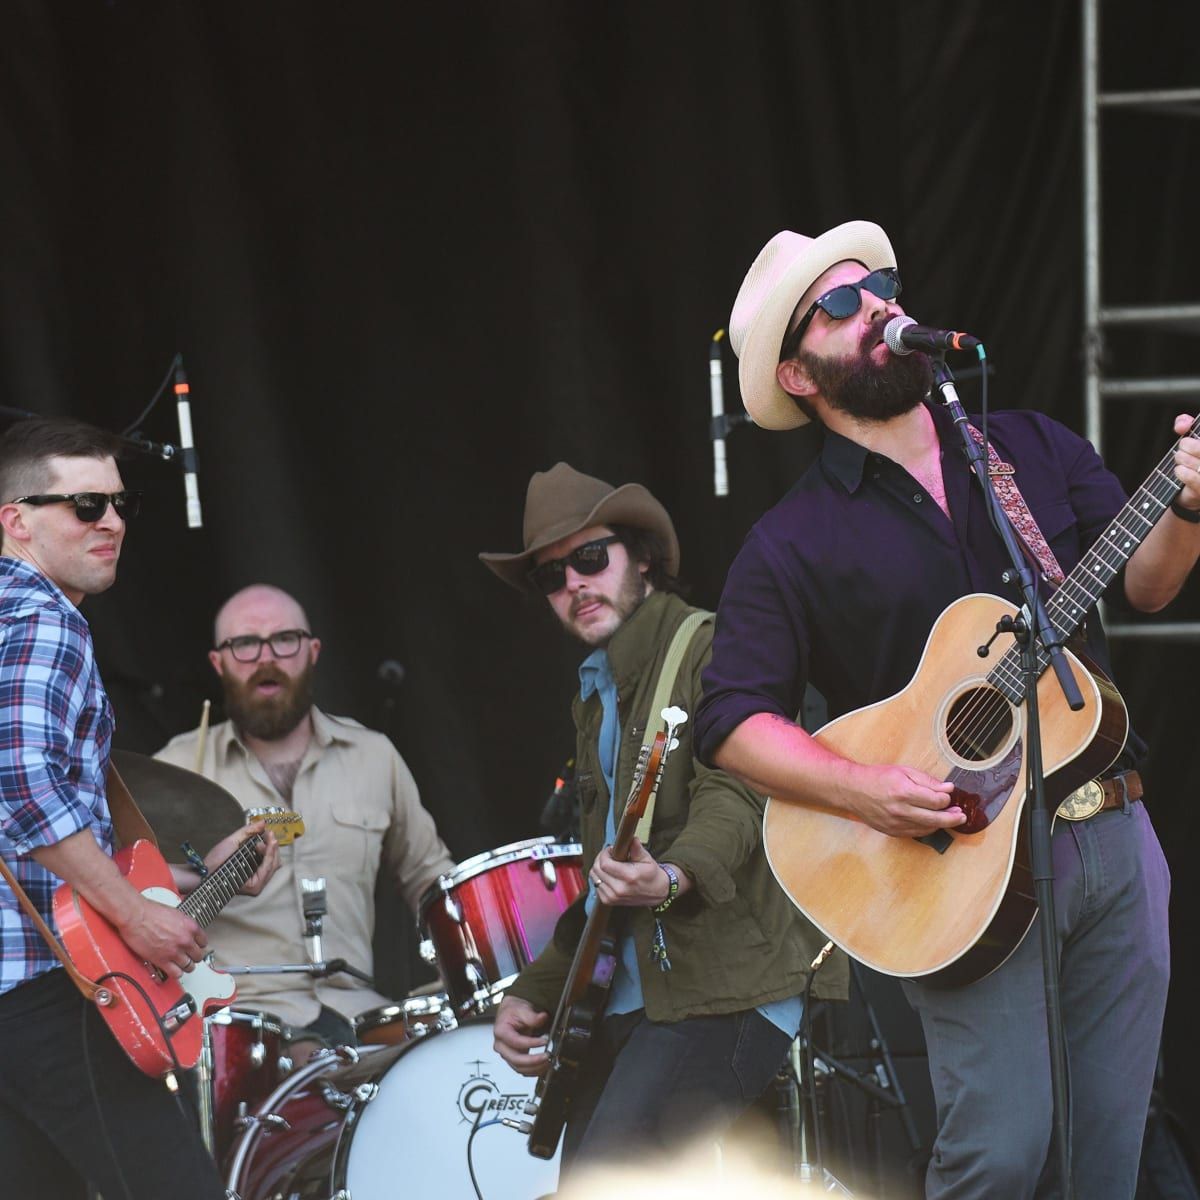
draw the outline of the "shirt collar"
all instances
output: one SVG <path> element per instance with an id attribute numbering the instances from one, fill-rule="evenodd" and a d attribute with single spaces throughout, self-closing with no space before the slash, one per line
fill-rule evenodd
<path id="1" fill-rule="evenodd" d="M 826 429 L 820 456 L 823 469 L 841 484 L 848 493 L 855 493 L 861 485 L 866 462 L 870 452 L 867 448 L 839 433 Z M 942 405 L 935 405 L 926 400 L 925 404 L 930 413 L 940 441 L 944 444 L 953 423 L 949 414 Z"/>
<path id="2" fill-rule="evenodd" d="M 40 570 L 25 560 L 9 556 L 0 556 L 0 575 L 7 575 L 34 588 L 47 593 L 66 609 L 72 612 L 78 613 L 78 609 L 52 580 Z"/>
<path id="3" fill-rule="evenodd" d="M 350 743 L 351 739 L 339 721 L 323 713 L 315 704 L 310 710 L 313 727 L 313 742 L 322 750 L 328 747 L 332 742 Z M 250 755 L 250 751 L 242 739 L 233 721 L 229 720 L 221 726 L 218 736 L 223 741 L 215 747 L 217 758 L 226 760 L 236 747 L 243 755 Z"/>
<path id="4" fill-rule="evenodd" d="M 586 702 L 595 692 L 603 692 L 607 689 L 612 689 L 615 685 L 611 664 L 606 649 L 598 647 L 579 665 L 580 698 Z"/>

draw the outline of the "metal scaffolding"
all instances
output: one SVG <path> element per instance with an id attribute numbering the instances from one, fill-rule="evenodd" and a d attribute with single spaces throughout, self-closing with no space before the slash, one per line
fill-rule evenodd
<path id="1" fill-rule="evenodd" d="M 1200 376 L 1122 379 L 1104 376 L 1105 330 L 1115 327 L 1140 327 L 1200 334 L 1200 303 L 1104 306 L 1101 296 L 1101 243 L 1100 124 L 1101 110 L 1132 110 L 1162 118 L 1200 118 L 1200 88 L 1113 92 L 1101 92 L 1099 85 L 1100 0 L 1084 0 L 1082 11 L 1083 34 L 1084 234 L 1084 335 L 1086 435 L 1098 452 L 1103 453 L 1104 401 L 1200 395 Z M 1112 624 L 1105 622 L 1109 636 L 1200 640 L 1200 622 L 1141 624 Z"/>

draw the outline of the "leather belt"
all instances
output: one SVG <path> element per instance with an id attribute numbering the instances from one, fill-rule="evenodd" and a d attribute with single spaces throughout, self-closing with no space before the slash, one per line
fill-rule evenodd
<path id="1" fill-rule="evenodd" d="M 1059 806 L 1056 815 L 1067 820 L 1077 821 L 1084 820 L 1104 810 L 1123 807 L 1128 803 L 1141 799 L 1143 795 L 1143 783 L 1137 770 L 1130 770 L 1111 777 L 1091 780 L 1086 783 L 1066 797 Z"/>

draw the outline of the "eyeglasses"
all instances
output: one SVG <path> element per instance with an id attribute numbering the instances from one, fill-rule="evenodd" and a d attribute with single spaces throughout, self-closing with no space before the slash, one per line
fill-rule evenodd
<path id="1" fill-rule="evenodd" d="M 275 658 L 289 658 L 295 656 L 300 650 L 303 640 L 312 636 L 309 632 L 302 630 L 284 630 L 265 637 L 254 635 L 241 635 L 227 639 L 215 647 L 217 651 L 228 649 L 236 661 L 244 663 L 256 662 L 260 659 L 264 645 L 269 644 Z"/>
<path id="2" fill-rule="evenodd" d="M 528 577 L 532 584 L 545 595 L 549 596 L 563 588 L 566 582 L 566 569 L 569 565 L 576 573 L 585 576 L 595 575 L 606 569 L 609 563 L 608 545 L 621 540 L 615 534 L 581 544 L 564 557 L 544 561 L 529 571 Z"/>
<path id="3" fill-rule="evenodd" d="M 805 333 L 818 308 L 835 320 L 845 319 L 857 313 L 861 306 L 861 291 L 865 289 L 880 299 L 887 301 L 895 300 L 900 296 L 902 288 L 897 268 L 887 267 L 873 271 L 857 282 L 838 285 L 817 298 L 791 333 L 786 336 L 781 347 L 780 356 L 781 363 L 795 356 Z"/>
<path id="4" fill-rule="evenodd" d="M 57 503 L 68 503 L 73 504 L 76 518 L 86 523 L 98 522 L 104 515 L 110 503 L 122 521 L 138 515 L 142 495 L 141 491 L 122 491 L 114 493 L 86 492 L 68 494 L 40 494 L 18 497 L 11 503 L 26 503 L 39 506 Z"/>

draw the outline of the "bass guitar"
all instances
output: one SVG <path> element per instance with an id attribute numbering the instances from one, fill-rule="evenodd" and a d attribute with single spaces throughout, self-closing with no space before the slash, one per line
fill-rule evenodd
<path id="1" fill-rule="evenodd" d="M 1006 960 L 1025 936 L 1037 912 L 1022 811 L 1025 805 L 1027 710 L 1020 646 L 996 637 L 997 622 L 1018 611 L 1000 596 L 973 593 L 950 604 L 935 622 L 913 679 L 898 694 L 835 719 L 815 734 L 816 740 L 846 758 L 865 764 L 914 766 L 955 785 L 951 802 L 968 814 L 966 824 L 921 838 L 891 837 L 842 812 L 772 799 L 764 814 L 764 845 L 773 873 L 789 897 L 824 934 L 858 960 L 883 973 L 958 986 L 984 977 Z M 1047 800 L 1051 808 L 1113 763 L 1124 745 L 1129 723 L 1124 704 L 1111 681 L 1077 649 L 1063 651 L 1085 701 L 1081 712 L 1071 712 L 1053 675 L 1045 675 L 1048 657 L 1040 647 L 1038 694 Z M 1174 446 L 1045 604 L 1051 623 L 1064 642 L 1076 634 L 1089 610 L 1181 491 L 1173 472 Z"/>
<path id="2" fill-rule="evenodd" d="M 65 951 L 77 969 L 100 988 L 95 997 L 98 1008 L 123 1049 L 138 1068 L 150 1076 L 160 1076 L 195 1065 L 201 1050 L 202 1016 L 211 1009 L 229 1004 L 237 992 L 232 977 L 201 961 L 176 981 L 128 949 L 116 928 L 69 884 L 62 884 L 54 894 L 54 916 Z M 148 899 L 182 909 L 205 928 L 258 869 L 257 846 L 264 842 L 264 833 L 252 834 L 188 896 L 180 898 L 169 865 L 151 841 L 139 840 L 115 853 L 114 860 L 123 875 Z M 273 811 L 259 815 L 282 846 L 303 834 L 303 820 L 293 812 Z"/>
<path id="3" fill-rule="evenodd" d="M 532 1155 L 549 1160 L 555 1154 L 567 1116 L 572 1092 L 608 999 L 617 961 L 618 932 L 614 908 L 597 900 L 588 916 L 552 1025 L 546 1050 L 549 1062 L 524 1110 L 533 1121 L 516 1123 L 518 1128 L 529 1135 L 528 1148 Z M 637 827 L 661 779 L 669 755 L 676 744 L 675 731 L 689 718 L 681 708 L 671 707 L 661 712 L 667 728 L 657 734 L 652 745 L 642 746 L 627 801 L 610 852 L 615 861 L 627 862 Z"/>

